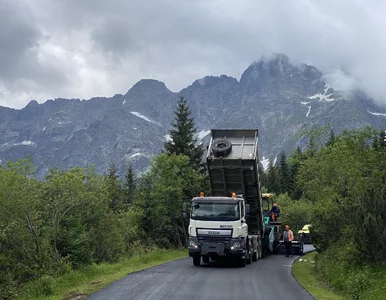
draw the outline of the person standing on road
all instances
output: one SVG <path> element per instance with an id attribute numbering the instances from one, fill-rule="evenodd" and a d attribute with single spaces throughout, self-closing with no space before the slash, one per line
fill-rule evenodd
<path id="1" fill-rule="evenodd" d="M 294 235 L 292 231 L 290 230 L 288 225 L 285 225 L 285 230 L 283 236 L 284 243 L 286 247 L 286 257 L 292 256 L 292 242 L 294 239 Z"/>

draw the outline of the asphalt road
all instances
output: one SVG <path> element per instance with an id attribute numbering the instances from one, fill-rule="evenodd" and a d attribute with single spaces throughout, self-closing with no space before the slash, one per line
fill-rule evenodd
<path id="1" fill-rule="evenodd" d="M 293 277 L 291 273 L 291 266 L 296 257 L 287 258 L 282 255 L 271 255 L 243 268 L 217 264 L 213 262 L 197 267 L 193 266 L 191 257 L 178 260 L 130 274 L 90 296 L 88 300 L 121 300 L 125 299 L 148 300 L 152 299 L 167 300 L 188 300 L 193 299 L 228 300 L 240 299 L 247 300 L 251 299 L 258 300 L 304 300 L 315 299 L 303 289 Z M 310 250 L 310 245 L 305 249 Z"/>

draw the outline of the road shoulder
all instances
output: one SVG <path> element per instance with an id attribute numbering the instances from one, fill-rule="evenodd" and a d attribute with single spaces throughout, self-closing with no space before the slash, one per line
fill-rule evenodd
<path id="1" fill-rule="evenodd" d="M 314 251 L 308 253 L 303 256 L 297 258 L 293 263 L 292 270 L 292 274 L 299 284 L 317 300 L 322 300 L 326 299 L 335 300 L 345 300 L 349 298 L 347 298 L 336 294 L 318 279 L 315 270 L 315 258 L 316 252 Z"/>

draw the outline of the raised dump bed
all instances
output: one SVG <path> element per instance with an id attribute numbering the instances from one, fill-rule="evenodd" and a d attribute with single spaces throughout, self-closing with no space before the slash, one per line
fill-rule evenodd
<path id="1" fill-rule="evenodd" d="M 213 196 L 226 196 L 231 197 L 233 193 L 240 194 L 250 206 L 250 214 L 247 222 L 250 234 L 264 235 L 264 230 L 262 200 L 259 183 L 258 166 L 258 129 L 249 130 L 211 130 L 211 139 L 209 145 L 206 159 L 209 173 L 212 192 Z"/>

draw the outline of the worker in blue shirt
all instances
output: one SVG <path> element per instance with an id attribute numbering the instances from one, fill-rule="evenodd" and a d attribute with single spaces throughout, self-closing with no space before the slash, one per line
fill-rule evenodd
<path id="1" fill-rule="evenodd" d="M 280 214 L 280 208 L 276 205 L 278 204 L 274 203 L 272 209 L 270 211 L 270 215 L 271 221 L 276 221 Z"/>

